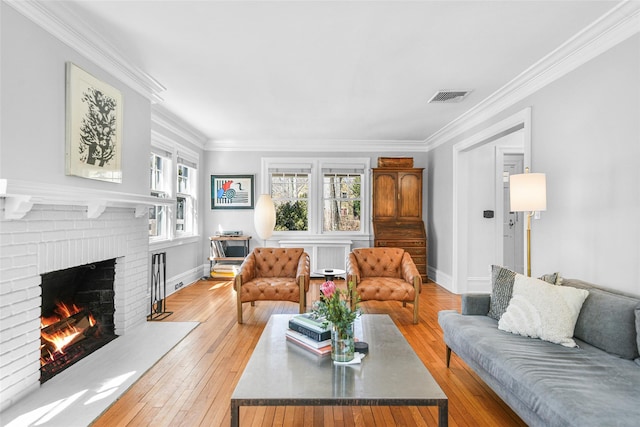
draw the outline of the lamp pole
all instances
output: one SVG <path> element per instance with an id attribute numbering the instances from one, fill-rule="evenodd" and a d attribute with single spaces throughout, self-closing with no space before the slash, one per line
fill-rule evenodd
<path id="1" fill-rule="evenodd" d="M 526 234 L 527 240 L 527 276 L 531 278 L 531 218 L 534 214 L 533 210 L 532 212 L 527 213 L 527 236 Z"/>

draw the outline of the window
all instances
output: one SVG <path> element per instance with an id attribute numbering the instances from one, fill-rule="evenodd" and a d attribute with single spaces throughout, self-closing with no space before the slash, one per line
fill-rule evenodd
<path id="1" fill-rule="evenodd" d="M 362 204 L 361 191 L 362 173 L 349 173 L 333 172 L 326 169 L 323 173 L 323 217 L 322 232 L 340 231 L 357 232 L 361 231 L 361 208 Z"/>
<path id="2" fill-rule="evenodd" d="M 150 185 L 151 195 L 161 199 L 171 198 L 170 172 L 171 166 L 171 153 L 158 151 L 150 154 Z M 149 237 L 156 240 L 169 239 L 168 226 L 167 209 L 165 205 L 155 205 L 149 209 Z"/>
<path id="3" fill-rule="evenodd" d="M 166 224 L 167 224 L 165 212 L 166 206 L 157 205 L 149 208 L 149 236 L 153 238 L 165 238 L 166 234 Z"/>
<path id="4" fill-rule="evenodd" d="M 176 209 L 176 221 L 175 225 L 176 235 L 191 235 L 195 233 L 196 225 L 196 217 L 197 195 L 196 187 L 197 173 L 196 165 L 191 163 L 186 160 L 179 157 L 177 168 L 177 186 Z"/>
<path id="5" fill-rule="evenodd" d="M 273 170 L 270 175 L 271 179 L 271 194 L 276 210 L 276 231 L 308 231 L 309 193 L 309 186 L 310 176 L 308 171 L 285 171 Z"/>
<path id="6" fill-rule="evenodd" d="M 149 236 L 151 242 L 169 241 L 177 237 L 184 237 L 197 235 L 197 209 L 198 173 L 197 166 L 199 159 L 197 154 L 189 151 L 182 147 L 170 147 L 167 142 L 160 142 L 158 147 L 153 147 L 150 157 L 150 191 L 152 196 L 163 199 L 164 203 L 159 203 L 149 209 Z"/>
<path id="7" fill-rule="evenodd" d="M 167 184 L 166 172 L 170 163 L 170 157 L 165 154 L 164 157 L 158 154 L 152 153 L 150 158 L 151 160 L 150 186 L 152 195 L 158 197 L 168 197 L 169 186 Z"/>
<path id="8" fill-rule="evenodd" d="M 263 163 L 263 191 L 270 193 L 276 208 L 276 232 L 304 234 L 326 234 L 337 233 L 364 234 L 368 232 L 368 226 L 360 220 L 367 212 L 363 212 L 366 188 L 368 178 L 364 173 L 369 166 L 369 159 L 274 159 L 264 158 Z"/>

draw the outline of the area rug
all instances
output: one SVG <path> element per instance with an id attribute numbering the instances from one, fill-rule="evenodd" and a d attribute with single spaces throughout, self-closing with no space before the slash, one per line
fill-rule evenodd
<path id="1" fill-rule="evenodd" d="M 8 427 L 27 426 L 88 426 L 110 406 L 146 372 L 195 328 L 199 322 L 146 322 L 126 334 L 112 341 L 88 357 L 78 362 L 45 383 L 39 388 L 0 414 L 0 425 Z"/>

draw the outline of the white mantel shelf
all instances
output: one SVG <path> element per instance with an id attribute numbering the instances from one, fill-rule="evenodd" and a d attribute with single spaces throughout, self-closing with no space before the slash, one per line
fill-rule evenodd
<path id="1" fill-rule="evenodd" d="M 56 185 L 47 183 L 5 179 L 0 179 L 0 198 L 4 200 L 4 217 L 9 220 L 22 219 L 36 204 L 47 205 L 58 205 L 83 206 L 87 208 L 87 217 L 91 219 L 98 218 L 107 207 L 122 207 L 135 209 L 135 216 L 140 217 L 148 213 L 148 208 L 157 205 L 174 205 L 177 201 L 171 198 L 161 199 L 151 196 L 70 186 Z"/>

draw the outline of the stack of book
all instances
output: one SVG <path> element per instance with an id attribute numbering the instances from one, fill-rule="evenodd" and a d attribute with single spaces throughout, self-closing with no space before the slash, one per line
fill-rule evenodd
<path id="1" fill-rule="evenodd" d="M 218 262 L 214 266 L 211 274 L 217 276 L 227 276 L 232 278 L 236 275 L 239 270 L 240 266 L 236 263 L 231 263 Z"/>
<path id="2" fill-rule="evenodd" d="M 315 319 L 309 313 L 293 316 L 289 321 L 289 328 L 286 332 L 286 339 L 291 342 L 315 354 L 323 356 L 331 354 L 331 331 L 328 326 L 325 330 L 322 319 Z"/>

